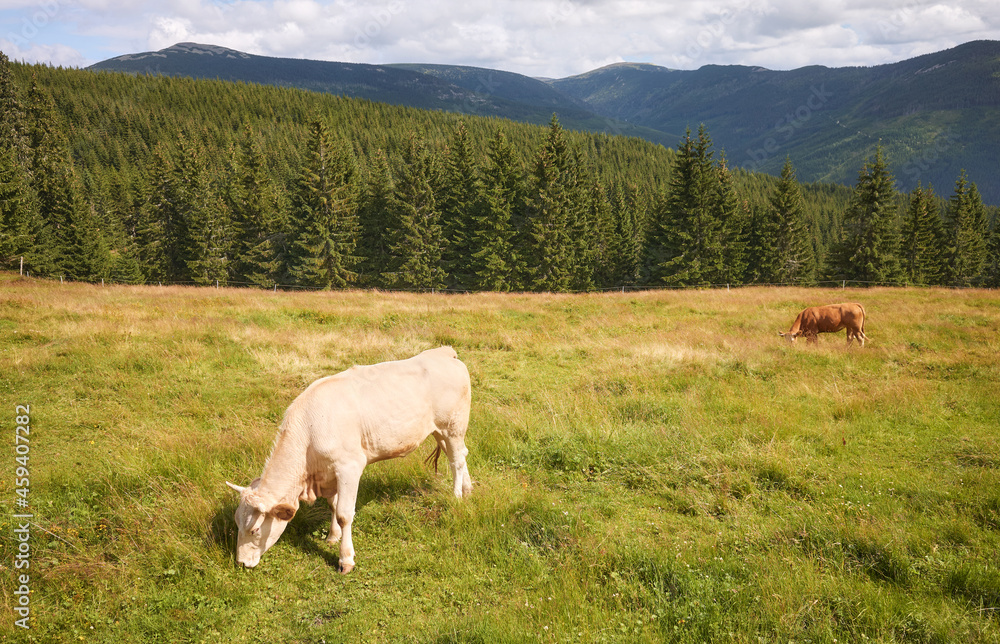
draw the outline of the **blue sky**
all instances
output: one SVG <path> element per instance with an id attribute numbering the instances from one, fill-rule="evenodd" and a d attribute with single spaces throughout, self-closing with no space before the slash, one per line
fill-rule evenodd
<path id="1" fill-rule="evenodd" d="M 414 62 L 475 65 L 538 76 L 563 77 L 621 61 L 648 62 L 672 68 L 693 69 L 706 64 L 743 64 L 785 70 L 818 63 L 826 66 L 871 65 L 893 62 L 979 39 L 1000 40 L 1000 4 L 994 0 L 888 0 L 827 0 L 819 4 L 798 0 L 669 1 L 643 0 L 263 0 L 133 0 L 127 4 L 108 0 L 0 0 L 0 48 L 10 59 L 80 67 L 122 54 L 160 49 L 184 41 L 218 45 L 260 55 L 371 63 Z"/>

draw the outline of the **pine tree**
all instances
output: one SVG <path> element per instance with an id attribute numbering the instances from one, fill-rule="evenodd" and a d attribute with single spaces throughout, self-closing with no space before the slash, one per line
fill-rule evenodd
<path id="1" fill-rule="evenodd" d="M 289 249 L 286 261 L 287 270 L 296 284 L 324 288 L 342 288 L 354 282 L 357 276 L 354 270 L 358 262 L 356 252 L 358 235 L 356 165 L 353 155 L 345 146 L 333 146 L 326 124 L 316 119 L 311 125 L 307 154 L 293 199 L 289 236 Z"/>
<path id="2" fill-rule="evenodd" d="M 919 184 L 910 194 L 910 203 L 901 230 L 901 257 L 905 279 L 911 284 L 936 284 L 941 282 L 943 256 L 942 249 L 945 244 L 943 226 L 939 212 L 937 199 L 931 187 L 925 190 Z"/>
<path id="3" fill-rule="evenodd" d="M 568 291 L 573 283 L 575 241 L 571 236 L 571 227 L 576 221 L 572 190 L 575 183 L 574 170 L 571 166 L 571 157 L 562 128 L 554 115 L 550 122 L 548 136 L 536 155 L 530 180 L 531 186 L 526 206 L 524 250 L 528 275 L 528 288 L 540 291 Z"/>
<path id="4" fill-rule="evenodd" d="M 360 258 L 358 271 L 360 284 L 369 287 L 377 287 L 386 286 L 382 275 L 389 270 L 391 260 L 390 237 L 390 228 L 393 224 L 393 214 L 397 207 L 395 200 L 395 189 L 388 160 L 383 150 L 379 149 L 369 165 L 369 171 L 360 201 L 359 212 L 360 235 L 357 252 Z"/>
<path id="5" fill-rule="evenodd" d="M 722 273 L 724 252 L 723 243 L 723 223 L 719 216 L 719 174 L 712 161 L 711 140 L 703 124 L 699 129 L 697 140 L 693 140 L 689 129 L 679 145 L 668 195 L 662 199 L 656 208 L 651 221 L 647 263 L 652 284 L 705 285 Z"/>
<path id="6" fill-rule="evenodd" d="M 482 202 L 482 186 L 479 175 L 479 169 L 473 158 L 468 132 L 464 123 L 460 124 L 453 137 L 445 161 L 442 177 L 442 193 L 439 202 L 442 224 L 447 243 L 443 259 L 444 266 L 450 277 L 450 287 L 463 289 L 468 288 L 474 280 L 473 255 L 476 249 L 473 240 L 473 230 Z"/>
<path id="7" fill-rule="evenodd" d="M 438 289 L 446 286 L 447 274 L 441 262 L 446 244 L 443 232 L 434 187 L 439 181 L 436 160 L 426 148 L 423 138 L 415 134 L 410 137 L 409 144 L 397 172 L 393 234 L 390 246 L 392 257 L 385 279 L 390 285 L 399 288 Z"/>
<path id="8" fill-rule="evenodd" d="M 518 287 L 518 251 L 514 246 L 516 232 L 515 215 L 522 207 L 521 174 L 517 166 L 514 151 L 506 138 L 505 132 L 500 128 L 489 142 L 487 155 L 488 163 L 484 171 L 483 189 L 484 193 L 483 207 L 477 210 L 472 233 L 473 261 L 471 267 L 473 275 L 472 286 L 478 290 L 499 291 L 508 291 Z"/>
<path id="9" fill-rule="evenodd" d="M 766 221 L 765 229 L 771 253 L 766 255 L 764 261 L 766 267 L 761 277 L 767 282 L 780 283 L 794 283 L 812 281 L 815 265 L 800 187 L 790 160 L 786 158 L 779 181 L 771 198 L 769 216 Z"/>
<path id="10" fill-rule="evenodd" d="M 956 183 L 955 192 L 949 201 L 948 213 L 949 217 L 949 242 L 947 252 L 947 283 L 953 286 L 968 286 L 976 284 L 981 279 L 986 260 L 989 230 L 986 210 L 983 204 L 975 183 L 968 183 L 964 169 Z"/>
<path id="11" fill-rule="evenodd" d="M 831 252 L 830 271 L 831 277 L 871 284 L 892 282 L 900 278 L 898 231 L 896 217 L 897 195 L 894 189 L 894 180 L 888 169 L 881 145 L 877 149 L 874 161 L 866 161 L 861 171 L 849 205 L 844 217 L 841 240 Z"/>
<path id="12" fill-rule="evenodd" d="M 232 280 L 267 288 L 275 285 L 279 267 L 278 257 L 284 225 L 278 215 L 280 208 L 275 188 L 269 178 L 258 138 L 249 125 L 245 123 L 243 136 L 234 165 L 233 177 L 229 184 L 226 201 L 231 215 L 233 230 L 233 246 L 230 273 Z"/>

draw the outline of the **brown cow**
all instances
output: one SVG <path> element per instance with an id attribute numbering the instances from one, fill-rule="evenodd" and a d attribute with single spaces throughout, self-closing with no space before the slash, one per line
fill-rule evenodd
<path id="1" fill-rule="evenodd" d="M 855 303 L 845 303 L 806 308 L 799 314 L 788 332 L 778 334 L 793 343 L 798 336 L 805 336 L 808 342 L 816 342 L 818 333 L 836 332 L 842 329 L 847 328 L 847 341 L 848 347 L 855 338 L 863 348 L 867 336 L 864 334 L 865 312 L 861 304 Z"/>

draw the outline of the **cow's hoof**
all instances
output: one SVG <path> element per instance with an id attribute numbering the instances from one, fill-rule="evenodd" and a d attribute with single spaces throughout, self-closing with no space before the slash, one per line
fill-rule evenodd
<path id="1" fill-rule="evenodd" d="M 343 563 L 339 565 L 339 569 L 341 574 L 347 574 L 351 572 L 354 568 L 354 564 L 349 564 Z"/>

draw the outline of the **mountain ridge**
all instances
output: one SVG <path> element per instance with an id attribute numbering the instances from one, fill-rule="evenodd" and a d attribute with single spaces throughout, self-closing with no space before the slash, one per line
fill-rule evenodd
<path id="1" fill-rule="evenodd" d="M 829 67 L 818 64 L 785 71 L 745 65 L 706 65 L 696 70 L 673 69 L 649 63 L 620 62 L 562 79 L 539 79 L 504 71 L 460 65 L 403 64 L 377 65 L 263 57 L 213 45 L 182 43 L 161 50 L 120 56 L 92 65 L 88 70 L 175 75 L 290 86 L 427 109 L 445 110 L 543 124 L 556 112 L 567 128 L 640 137 L 669 147 L 703 123 L 732 165 L 778 174 L 786 156 L 791 158 L 801 180 L 853 184 L 859 169 L 881 141 L 901 190 L 932 184 L 940 194 L 947 194 L 962 168 L 990 203 L 1000 203 L 1000 180 L 991 171 L 1000 161 L 1000 41 L 974 41 L 901 61 L 866 67 Z"/>
<path id="2" fill-rule="evenodd" d="M 394 65 L 379 65 L 259 56 L 213 45 L 184 42 L 159 50 L 118 56 L 89 66 L 86 70 L 189 77 L 285 86 L 425 109 L 441 110 L 504 118 L 541 125 L 548 122 L 554 112 L 558 112 L 565 127 L 587 131 L 613 131 L 607 120 L 541 81 L 510 72 L 462 66 Z M 522 87 L 532 87 L 535 94 L 548 93 L 548 101 L 512 100 L 496 89 L 510 85 L 515 77 Z M 620 133 L 643 138 L 662 144 L 673 144 L 658 133 L 642 127 L 625 126 Z"/>

